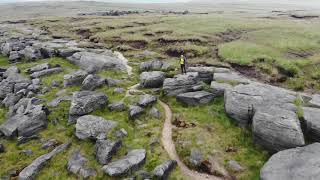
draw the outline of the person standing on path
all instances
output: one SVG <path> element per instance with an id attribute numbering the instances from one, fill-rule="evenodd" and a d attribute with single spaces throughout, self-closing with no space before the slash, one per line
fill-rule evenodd
<path id="1" fill-rule="evenodd" d="M 181 55 L 180 60 L 181 73 L 184 74 L 188 73 L 186 71 L 186 57 L 183 55 Z"/>

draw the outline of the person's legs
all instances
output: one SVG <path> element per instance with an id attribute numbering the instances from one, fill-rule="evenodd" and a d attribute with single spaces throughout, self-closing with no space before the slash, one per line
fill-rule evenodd
<path id="1" fill-rule="evenodd" d="M 181 65 L 183 66 L 183 73 L 187 74 L 186 73 L 186 66 L 185 65 Z"/>
<path id="2" fill-rule="evenodd" d="M 184 66 L 183 64 L 179 65 L 181 66 L 181 72 L 183 75 L 184 72 L 184 68 L 183 70 Z"/>

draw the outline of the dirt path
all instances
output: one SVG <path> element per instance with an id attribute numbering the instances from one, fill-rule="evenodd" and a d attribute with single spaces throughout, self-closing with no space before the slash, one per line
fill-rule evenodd
<path id="1" fill-rule="evenodd" d="M 205 174 L 202 174 L 195 171 L 190 170 L 180 159 L 176 151 L 174 141 L 173 143 L 172 136 L 172 123 L 171 125 L 172 119 L 172 112 L 169 106 L 161 101 L 160 100 L 160 105 L 164 108 L 165 112 L 165 121 L 162 133 L 162 137 L 161 139 L 162 143 L 170 158 L 177 161 L 178 165 L 180 168 L 183 174 L 191 180 L 220 180 L 220 178 L 213 176 Z"/>

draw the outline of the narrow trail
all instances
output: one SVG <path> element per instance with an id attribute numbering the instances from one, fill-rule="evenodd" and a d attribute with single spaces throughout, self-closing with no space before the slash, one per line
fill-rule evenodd
<path id="1" fill-rule="evenodd" d="M 163 128 L 161 141 L 170 158 L 177 161 L 178 165 L 180 168 L 183 174 L 191 180 L 222 180 L 219 178 L 211 175 L 199 173 L 195 171 L 190 170 L 181 160 L 178 155 L 175 148 L 175 145 L 172 139 L 172 122 L 171 124 L 172 118 L 172 112 L 169 106 L 163 102 L 161 101 L 160 100 L 160 105 L 164 108 L 165 112 L 165 119 L 164 126 Z"/>

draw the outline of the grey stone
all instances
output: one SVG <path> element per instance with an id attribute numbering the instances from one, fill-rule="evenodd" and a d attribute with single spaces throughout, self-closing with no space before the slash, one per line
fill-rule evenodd
<path id="1" fill-rule="evenodd" d="M 164 94 L 168 96 L 176 96 L 179 94 L 189 92 L 197 91 L 200 89 L 201 91 L 201 84 L 199 80 L 198 79 L 198 73 L 196 72 L 190 72 L 186 74 L 180 74 L 173 77 L 175 78 L 168 78 L 164 80 L 163 86 Z"/>
<path id="2" fill-rule="evenodd" d="M 22 60 L 23 56 L 17 51 L 11 51 L 9 57 L 9 62 L 12 63 L 18 62 Z"/>
<path id="3" fill-rule="evenodd" d="M 215 68 L 213 67 L 188 67 L 188 72 L 198 72 L 198 80 L 201 81 L 202 81 L 209 84 L 213 79 L 213 75 Z"/>
<path id="4" fill-rule="evenodd" d="M 203 158 L 201 152 L 197 149 L 192 149 L 190 154 L 189 161 L 190 162 L 192 166 L 197 167 L 199 167 L 201 164 L 203 160 Z"/>
<path id="5" fill-rule="evenodd" d="M 303 126 L 305 131 L 304 132 L 306 136 L 312 140 L 319 142 L 320 142 L 320 118 L 319 120 L 320 114 L 320 109 L 317 108 L 303 107 Z"/>
<path id="6" fill-rule="evenodd" d="M 48 103 L 48 106 L 51 107 L 56 107 L 62 102 L 67 101 L 71 101 L 72 99 L 72 97 L 70 96 L 61 96 L 63 97 L 59 97 L 55 99 Z"/>
<path id="7" fill-rule="evenodd" d="M 19 180 L 30 180 L 35 178 L 36 176 L 49 160 L 66 149 L 71 146 L 71 143 L 65 143 L 67 144 L 63 144 L 57 147 L 49 153 L 41 156 L 36 159 L 28 166 L 22 170 L 19 174 Z"/>
<path id="8" fill-rule="evenodd" d="M 152 107 L 149 112 L 149 116 L 150 115 L 155 118 L 160 119 L 161 117 L 161 113 L 157 108 L 153 107 Z"/>
<path id="9" fill-rule="evenodd" d="M 127 91 L 123 88 L 116 88 L 113 90 L 113 94 L 123 94 Z"/>
<path id="10" fill-rule="evenodd" d="M 67 168 L 68 171 L 76 175 L 80 178 L 84 178 L 85 179 L 91 177 L 89 176 L 94 176 L 96 175 L 96 171 L 94 169 L 86 167 L 87 162 L 87 159 L 81 155 L 80 150 L 76 150 L 71 156 L 68 161 Z"/>
<path id="11" fill-rule="evenodd" d="M 140 95 L 139 101 L 138 105 L 139 103 L 139 106 L 145 107 L 153 104 L 157 102 L 157 97 L 149 94 L 143 94 L 145 95 Z"/>
<path id="12" fill-rule="evenodd" d="M 123 60 L 118 58 L 114 56 L 109 55 L 105 53 L 103 54 L 99 54 L 91 52 L 78 52 L 67 58 L 70 62 L 78 66 L 82 69 L 90 73 L 93 73 L 98 72 L 104 70 L 115 70 L 126 71 L 126 66 Z"/>
<path id="13" fill-rule="evenodd" d="M 241 84 L 236 86 L 232 89 L 226 91 L 224 96 L 225 102 L 225 110 L 228 115 L 236 121 L 239 125 L 244 126 L 249 124 L 252 120 L 254 113 L 260 109 L 265 109 L 272 106 L 287 110 L 294 111 L 297 109 L 294 103 L 296 99 L 296 93 L 288 90 L 273 86 L 255 82 L 245 85 Z"/>
<path id="14" fill-rule="evenodd" d="M 158 70 L 164 71 L 168 71 L 173 69 L 171 63 L 166 62 L 159 60 L 155 59 L 157 60 L 147 61 L 140 64 L 140 71 L 160 71 Z"/>
<path id="15" fill-rule="evenodd" d="M 112 162 L 107 165 L 103 166 L 102 170 L 108 175 L 114 177 L 126 175 L 130 175 L 134 173 L 136 171 L 145 163 L 146 155 L 146 150 L 142 149 L 135 149 L 137 150 L 132 150 L 124 157 L 116 161 Z"/>
<path id="16" fill-rule="evenodd" d="M 106 80 L 96 75 L 93 75 L 91 74 L 89 75 L 84 79 L 82 83 L 82 88 L 80 89 L 85 90 L 90 90 L 92 91 L 104 85 Z"/>
<path id="17" fill-rule="evenodd" d="M 28 142 L 32 140 L 36 140 L 40 139 L 40 136 L 36 134 L 35 135 L 27 136 L 22 136 L 18 137 L 17 142 L 18 145 L 27 143 Z"/>
<path id="18" fill-rule="evenodd" d="M 35 85 L 41 85 L 41 79 L 37 78 L 33 79 L 32 80 L 32 84 Z"/>
<path id="19" fill-rule="evenodd" d="M 214 95 L 211 93 L 204 91 L 198 91 L 196 92 L 191 92 L 185 93 L 178 95 L 176 99 L 180 102 L 189 106 L 197 106 L 210 103 L 214 98 Z"/>
<path id="20" fill-rule="evenodd" d="M 8 108 L 8 107 L 13 106 L 22 98 L 21 94 L 16 94 L 10 93 L 6 95 L 6 97 L 2 102 L 3 105 Z"/>
<path id="21" fill-rule="evenodd" d="M 100 140 L 99 140 L 96 143 L 95 148 L 95 152 L 96 158 L 98 162 L 99 163 L 103 165 L 104 165 L 108 164 L 111 160 L 113 155 L 115 155 L 119 149 L 120 149 L 122 145 L 121 141 Z"/>
<path id="22" fill-rule="evenodd" d="M 122 129 L 119 130 L 115 132 L 115 136 L 119 138 L 122 138 L 127 136 L 128 134 L 126 130 L 122 128 Z"/>
<path id="23" fill-rule="evenodd" d="M 244 169 L 238 162 L 234 160 L 232 160 L 228 161 L 228 165 L 227 163 L 228 168 L 235 172 L 240 172 L 244 171 Z"/>
<path id="24" fill-rule="evenodd" d="M 49 140 L 44 142 L 41 147 L 43 149 L 48 149 L 54 147 L 55 147 L 60 143 L 55 139 L 51 139 Z"/>
<path id="25" fill-rule="evenodd" d="M 254 143 L 262 145 L 267 150 L 272 153 L 287 149 L 305 145 L 304 136 L 302 132 L 299 120 L 295 112 L 290 111 L 282 109 L 275 107 L 269 107 L 271 108 L 261 109 L 256 112 L 253 118 L 253 123 L 252 127 L 253 131 L 253 139 Z"/>
<path id="26" fill-rule="evenodd" d="M 119 84 L 123 83 L 123 81 L 116 79 L 114 79 L 109 77 L 105 79 L 105 81 L 107 85 L 107 86 L 111 87 L 115 87 L 121 85 Z"/>
<path id="27" fill-rule="evenodd" d="M 30 68 L 26 70 L 27 73 L 32 74 L 32 73 L 48 69 L 52 68 L 50 67 L 52 66 L 48 63 L 42 63 L 44 64 L 40 64 Z"/>
<path id="28" fill-rule="evenodd" d="M 285 150 L 277 153 L 272 156 L 263 167 L 261 170 L 260 177 L 261 180 L 303 180 L 301 179 L 315 180 L 319 178 L 320 176 L 319 164 L 320 164 L 320 143 L 315 143 L 308 146 Z"/>
<path id="29" fill-rule="evenodd" d="M 51 83 L 51 87 L 54 88 L 59 88 L 61 84 L 59 81 L 53 80 Z"/>
<path id="30" fill-rule="evenodd" d="M 87 72 L 82 70 L 79 70 L 71 74 L 64 75 L 64 82 L 63 80 L 64 87 L 66 87 L 76 85 L 81 85 L 84 80 L 87 76 L 88 74 Z"/>
<path id="31" fill-rule="evenodd" d="M 8 94 L 13 93 L 14 89 L 14 83 L 8 81 L 8 80 L 4 80 L 0 82 L 0 98 L 3 99 L 8 95 Z"/>
<path id="32" fill-rule="evenodd" d="M 30 136 L 38 132 L 46 127 L 47 123 L 47 114 L 44 107 L 41 105 L 34 105 L 34 100 L 36 99 L 21 99 L 15 106 L 11 108 L 7 121 L 3 123 L 0 127 L 0 130 L 4 135 L 9 137 L 14 136 Z"/>
<path id="33" fill-rule="evenodd" d="M 136 119 L 137 117 L 144 113 L 144 109 L 138 106 L 132 106 L 134 105 L 130 106 L 129 107 L 129 119 L 132 120 Z"/>
<path id="34" fill-rule="evenodd" d="M 3 77 L 6 78 L 10 77 L 11 76 L 15 76 L 15 75 L 20 73 L 20 70 L 15 66 L 11 66 L 7 69 L 6 70 L 3 74 Z"/>
<path id="35" fill-rule="evenodd" d="M 221 83 L 214 81 L 212 81 L 211 84 L 211 92 L 216 96 L 224 96 L 225 91 L 227 90 L 231 90 L 233 88 L 232 85 L 225 83 Z"/>
<path id="36" fill-rule="evenodd" d="M 27 150 L 23 150 L 19 153 L 22 154 L 29 156 L 33 155 L 33 151 L 29 149 L 25 149 Z"/>
<path id="37" fill-rule="evenodd" d="M 90 91 L 81 91 L 73 93 L 73 96 L 69 112 L 69 123 L 74 123 L 76 118 L 80 116 L 88 114 L 96 110 L 102 109 L 106 107 L 108 103 L 108 97 L 103 93 L 94 92 Z"/>
<path id="38" fill-rule="evenodd" d="M 127 110 L 126 109 L 126 105 L 122 102 L 117 102 L 113 103 L 109 105 L 108 104 L 108 109 L 111 111 L 119 111 L 119 112 Z"/>
<path id="39" fill-rule="evenodd" d="M 309 101 L 309 104 L 311 107 L 320 108 L 320 94 L 315 94 L 311 97 L 313 98 Z"/>
<path id="40" fill-rule="evenodd" d="M 228 83 L 239 84 L 247 84 L 251 82 L 250 80 L 234 72 L 229 72 L 231 73 L 214 73 L 214 75 L 213 79 L 218 82 Z"/>
<path id="41" fill-rule="evenodd" d="M 58 55 L 64 58 L 65 58 L 69 57 L 76 53 L 81 51 L 83 49 L 77 48 L 68 48 L 64 49 L 60 49 Z"/>
<path id="42" fill-rule="evenodd" d="M 107 135 L 113 128 L 117 126 L 117 123 L 113 121 L 105 120 L 104 118 L 90 115 L 85 115 L 87 116 L 83 116 L 77 119 L 76 127 L 76 131 L 75 134 L 78 138 L 82 140 L 89 139 L 96 139 L 106 137 L 106 133 Z"/>
<path id="43" fill-rule="evenodd" d="M 30 75 L 32 78 L 37 78 L 53 74 L 59 73 L 63 71 L 64 70 L 60 67 L 55 67 L 57 68 L 53 68 L 40 71 L 35 72 Z"/>
<path id="44" fill-rule="evenodd" d="M 165 79 L 165 73 L 160 71 L 154 71 L 150 72 L 145 72 L 141 73 L 140 78 L 140 85 L 145 88 L 157 88 L 162 87 L 163 83 Z"/>
<path id="45" fill-rule="evenodd" d="M 171 171 L 177 166 L 177 162 L 174 160 L 169 160 L 167 161 L 162 164 L 158 166 L 154 169 L 153 173 L 156 178 L 160 180 L 167 180 L 169 176 Z"/>
<path id="46" fill-rule="evenodd" d="M 40 49 L 32 47 L 28 46 L 30 47 L 26 47 L 24 50 L 24 57 L 28 60 L 33 61 L 43 58 L 41 53 Z"/>

